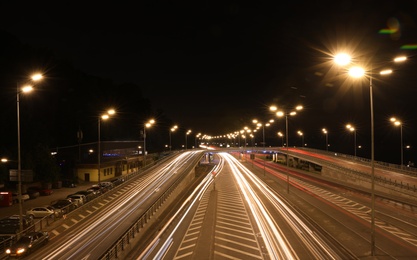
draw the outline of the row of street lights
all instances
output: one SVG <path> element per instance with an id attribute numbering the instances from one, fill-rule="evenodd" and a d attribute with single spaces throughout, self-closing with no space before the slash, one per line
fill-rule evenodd
<path id="1" fill-rule="evenodd" d="M 369 77 L 370 104 L 371 133 L 371 255 L 375 257 L 375 185 L 374 162 L 374 142 L 374 121 L 373 98 L 373 70 L 372 65 L 367 76 L 364 69 L 358 66 L 352 66 L 348 71 L 349 75 L 355 78 L 361 78 L 365 76 Z M 334 59 L 335 63 L 339 65 L 344 66 L 351 64 L 351 56 L 345 53 L 342 53 L 335 56 Z M 393 60 L 395 62 L 402 62 L 406 60 L 406 57 L 402 56 L 403 57 L 398 57 Z M 389 70 L 380 71 L 380 75 L 386 75 L 392 73 L 392 70 Z"/>
<path id="2" fill-rule="evenodd" d="M 371 255 L 375 256 L 375 178 L 374 169 L 375 165 L 374 158 L 375 151 L 374 150 L 375 143 L 374 136 L 374 121 L 373 98 L 373 77 L 374 77 L 372 68 L 370 69 L 368 74 L 366 75 L 365 70 L 357 65 L 348 70 L 349 75 L 355 78 L 359 78 L 366 76 L 369 78 L 370 106 L 371 134 Z M 286 129 L 287 165 L 287 169 L 289 169 L 289 158 L 288 149 L 289 145 L 288 138 L 288 116 L 295 115 L 296 111 L 278 111 L 276 116 L 285 116 L 286 120 Z M 345 53 L 334 56 L 335 63 L 339 65 L 345 66 L 351 63 L 351 57 Z M 393 117 L 391 120 L 396 126 L 400 126 L 401 136 L 401 167 L 403 167 L 403 152 L 402 129 L 402 123 Z M 356 156 L 356 129 L 351 125 L 346 125 L 348 130 L 354 133 L 355 144 L 355 158 Z M 326 150 L 328 150 L 328 131 L 325 129 L 321 129 L 326 136 Z M 394 59 L 394 62 L 401 62 L 406 60 L 406 57 L 399 57 Z M 380 75 L 387 75 L 393 72 L 390 70 L 385 70 L 380 72 Z M 289 193 L 289 175 L 287 171 L 287 193 Z M 271 105 L 270 110 L 273 111 L 277 111 L 277 107 Z M 303 132 L 298 132 L 299 135 L 303 137 Z M 282 134 L 278 136 L 282 136 Z"/>

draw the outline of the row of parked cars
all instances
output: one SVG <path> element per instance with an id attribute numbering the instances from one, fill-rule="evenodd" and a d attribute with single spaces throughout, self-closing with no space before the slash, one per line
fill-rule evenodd
<path id="1" fill-rule="evenodd" d="M 51 202 L 51 205 L 49 205 L 34 207 L 26 211 L 26 214 L 23 219 L 25 224 L 24 228 L 32 226 L 35 218 L 43 218 L 47 217 L 53 219 L 58 218 L 94 199 L 111 189 L 116 185 L 124 181 L 124 179 L 118 179 L 113 182 L 101 182 L 100 185 L 92 185 L 89 189 L 77 191 L 69 195 L 65 198 L 60 199 Z M 29 229 L 29 231 L 17 241 L 15 242 L 10 241 L 5 251 L 8 256 L 19 257 L 27 254 L 31 251 L 45 244 L 49 241 L 49 234 L 45 231 L 36 231 L 33 229 Z M 2 231 L 6 231 L 6 227 L 10 229 L 7 233 L 16 234 L 19 230 L 19 215 L 15 215 L 0 220 L 0 228 Z M 50 195 L 53 193 L 45 194 L 46 195 Z"/>
<path id="2" fill-rule="evenodd" d="M 90 201 L 94 199 L 103 193 L 114 187 L 114 184 L 111 182 L 101 182 L 100 185 L 92 185 L 89 189 L 81 190 L 69 195 L 65 198 L 63 198 L 53 201 L 48 205 L 38 207 L 34 207 L 26 211 L 26 215 L 32 218 L 41 218 L 49 216 L 49 217 L 54 218 L 60 217 L 68 213 Z"/>

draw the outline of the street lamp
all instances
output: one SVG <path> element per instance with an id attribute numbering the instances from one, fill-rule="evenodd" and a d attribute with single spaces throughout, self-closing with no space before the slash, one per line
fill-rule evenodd
<path id="1" fill-rule="evenodd" d="M 283 140 L 283 136 L 285 136 L 281 133 L 283 132 L 279 132 L 276 134 L 280 137 L 281 137 L 282 148 L 284 145 Z"/>
<path id="2" fill-rule="evenodd" d="M 374 160 L 374 124 L 373 95 L 372 85 L 373 79 L 372 65 L 368 74 L 369 80 L 370 102 L 370 107 L 371 129 L 371 202 L 371 255 L 375 257 L 375 195 L 374 189 L 375 187 Z M 342 53 L 335 56 L 335 63 L 341 65 L 346 65 L 350 63 L 352 58 L 347 53 Z M 355 66 L 349 69 L 349 75 L 355 78 L 360 78 L 366 76 L 363 68 Z M 393 62 L 401 62 L 405 61 L 408 57 L 402 56 L 394 58 Z M 380 72 L 380 75 L 384 75 L 391 74 L 392 70 L 388 69 Z M 356 151 L 356 145 L 355 148 Z"/>
<path id="3" fill-rule="evenodd" d="M 277 111 L 276 114 L 278 117 L 282 117 L 285 116 L 286 124 L 286 144 L 287 158 L 286 162 L 287 172 L 287 193 L 289 193 L 289 153 L 288 146 L 289 148 L 288 135 L 288 116 L 293 116 L 297 114 L 296 110 L 297 111 L 299 111 L 303 109 L 303 106 L 299 105 L 292 110 L 287 111 L 279 110 L 278 109 L 276 106 L 272 106 L 271 105 L 270 110 L 274 112 Z"/>
<path id="4" fill-rule="evenodd" d="M 328 151 L 328 132 L 326 128 L 323 128 L 322 131 L 325 135 L 326 141 L 326 151 Z"/>
<path id="5" fill-rule="evenodd" d="M 195 147 L 198 148 L 199 147 L 198 144 L 197 140 L 201 137 L 201 135 L 203 134 L 199 133 L 195 136 Z"/>
<path id="6" fill-rule="evenodd" d="M 171 133 L 175 131 L 177 131 L 175 130 L 179 128 L 177 127 L 179 126 L 175 125 L 170 129 L 169 134 L 169 150 L 171 151 L 172 146 L 171 145 Z"/>
<path id="7" fill-rule="evenodd" d="M 113 109 L 109 109 L 106 113 L 98 117 L 98 149 L 97 156 L 98 182 L 100 188 L 101 186 L 101 121 L 109 119 L 110 116 L 115 114 L 115 110 Z"/>
<path id="8" fill-rule="evenodd" d="M 401 151 L 401 169 L 403 169 L 403 139 L 402 122 L 398 120 L 394 117 L 393 117 L 389 119 L 395 126 L 399 126 L 400 128 L 400 137 L 401 147 L 400 145 Z"/>
<path id="9" fill-rule="evenodd" d="M 263 146 L 263 150 L 265 150 L 265 126 L 267 127 L 271 125 L 274 121 L 273 119 L 269 120 L 269 122 L 265 123 L 260 122 L 256 119 L 253 119 L 252 122 L 257 125 L 256 129 L 260 129 L 258 128 L 262 127 L 262 133 L 263 137 L 262 142 Z"/>
<path id="10" fill-rule="evenodd" d="M 189 130 L 185 133 L 185 150 L 187 150 L 187 136 L 193 131 Z"/>
<path id="11" fill-rule="evenodd" d="M 356 154 L 357 156 L 356 149 L 357 148 L 356 141 L 356 131 L 355 126 L 354 128 L 351 124 L 347 124 L 346 127 L 348 130 L 354 133 L 354 157 L 356 160 Z"/>
<path id="12" fill-rule="evenodd" d="M 297 130 L 297 134 L 300 135 L 302 143 L 302 147 L 304 147 L 304 136 L 303 132 L 299 130 L 298 132 Z"/>
<path id="13" fill-rule="evenodd" d="M 265 126 L 269 127 L 271 123 L 275 121 L 272 119 L 267 123 L 263 123 L 258 121 L 257 119 L 253 119 L 252 123 L 256 124 L 257 128 L 255 129 L 260 129 L 258 128 L 262 127 L 262 131 L 263 141 L 262 140 L 263 148 L 263 154 L 265 150 Z M 265 164 L 266 159 L 264 157 L 263 161 L 264 175 L 265 177 Z"/>
<path id="14" fill-rule="evenodd" d="M 22 192 L 22 181 L 21 170 L 22 172 L 21 165 L 21 149 L 20 126 L 20 94 L 23 93 L 27 93 L 32 91 L 34 86 L 30 85 L 26 85 L 22 87 L 19 86 L 19 83 L 17 83 L 17 93 L 16 97 L 17 105 L 17 127 L 18 149 L 18 168 L 17 172 L 18 182 L 18 190 L 19 212 L 19 229 L 20 233 L 23 232 L 23 219 Z M 31 81 L 34 82 L 39 81 L 43 78 L 42 74 L 35 74 L 31 76 Z"/>
<path id="15" fill-rule="evenodd" d="M 146 148 L 146 128 L 148 128 L 152 126 L 155 122 L 155 120 L 154 119 L 150 119 L 149 121 L 144 124 L 143 131 L 143 139 L 144 147 L 143 145 L 144 161 L 143 166 L 146 166 L 146 157 L 147 153 Z"/>

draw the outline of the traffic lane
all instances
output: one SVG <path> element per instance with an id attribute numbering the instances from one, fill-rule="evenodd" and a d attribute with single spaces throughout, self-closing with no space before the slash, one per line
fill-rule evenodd
<path id="1" fill-rule="evenodd" d="M 86 257 L 95 259 L 100 256 L 125 232 L 127 228 L 137 221 L 140 216 L 144 215 L 145 210 L 149 209 L 159 195 L 168 188 L 167 187 L 172 185 L 172 182 L 181 177 L 181 173 L 176 170 L 184 166 L 185 162 L 193 158 L 195 154 L 179 156 L 170 162 L 165 162 L 158 165 L 160 168 L 152 168 L 151 171 L 137 179 L 131 179 L 127 185 L 123 185 L 124 191 L 117 192 L 118 199 L 112 199 L 114 203 L 107 203 L 106 199 L 102 197 L 105 207 L 96 214 L 79 222 L 71 227 L 68 232 L 64 233 L 51 241 L 42 254 L 38 255 L 39 259 L 48 258 L 61 258 L 65 259 Z M 172 173 L 177 172 L 177 174 Z"/>

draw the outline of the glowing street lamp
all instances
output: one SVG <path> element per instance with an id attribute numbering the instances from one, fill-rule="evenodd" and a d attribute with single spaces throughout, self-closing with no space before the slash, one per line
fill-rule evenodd
<path id="1" fill-rule="evenodd" d="M 325 135 L 326 141 L 326 151 L 328 151 L 328 132 L 326 128 L 323 128 L 322 131 Z"/>
<path id="2" fill-rule="evenodd" d="M 252 121 L 255 125 L 256 123 L 256 130 L 258 130 L 261 126 L 262 128 L 263 140 L 262 142 L 264 151 L 265 149 L 265 144 L 266 146 L 265 137 L 265 126 L 267 127 L 271 125 L 274 121 L 275 120 L 271 119 L 268 122 L 264 123 L 260 122 L 256 119 L 253 119 Z M 254 132 L 256 132 L 255 129 Z"/>
<path id="3" fill-rule="evenodd" d="M 304 136 L 303 132 L 299 130 L 298 132 L 297 130 L 297 134 L 301 137 L 302 143 L 302 147 L 304 147 Z"/>
<path id="4" fill-rule="evenodd" d="M 17 172 L 18 182 L 18 190 L 19 212 L 19 229 L 20 233 L 23 232 L 23 219 L 22 192 L 22 181 L 21 170 L 22 172 L 21 165 L 21 147 L 20 124 L 20 94 L 23 93 L 28 93 L 32 91 L 34 86 L 30 85 L 26 85 L 22 87 L 19 86 L 19 83 L 17 83 L 17 93 L 16 97 L 17 105 L 17 126 L 18 148 L 18 168 Z M 31 76 L 31 81 L 34 82 L 42 80 L 43 76 L 42 74 L 35 74 Z"/>
<path id="5" fill-rule="evenodd" d="M 101 144 L 101 121 L 109 119 L 110 117 L 111 116 L 115 114 L 115 110 L 114 109 L 110 109 L 105 113 L 98 117 L 98 148 L 97 157 L 98 183 L 100 188 L 101 186 Z"/>
<path id="6" fill-rule="evenodd" d="M 283 148 L 284 145 L 283 138 L 284 134 L 283 136 L 282 132 L 278 132 L 277 134 L 280 138 L 281 136 L 282 146 Z"/>
<path id="7" fill-rule="evenodd" d="M 179 128 L 177 127 L 179 126 L 175 125 L 170 129 L 169 134 L 169 150 L 171 151 L 172 148 L 171 143 L 171 133 L 175 131 L 177 131 L 175 130 Z"/>
<path id="8" fill-rule="evenodd" d="M 192 130 L 188 130 L 185 134 L 185 150 L 187 150 L 187 137 L 190 133 L 191 135 Z"/>
<path id="9" fill-rule="evenodd" d="M 155 122 L 155 120 L 154 119 L 150 119 L 149 121 L 144 124 L 143 131 L 143 138 L 144 142 L 143 140 L 144 146 L 143 145 L 144 161 L 144 166 L 146 166 L 146 157 L 147 153 L 146 148 L 146 128 L 150 128 Z"/>
<path id="10" fill-rule="evenodd" d="M 255 131 L 261 127 L 262 127 L 262 131 L 263 141 L 262 140 L 263 147 L 263 151 L 265 151 L 265 126 L 269 126 L 275 121 L 272 119 L 268 121 L 270 122 L 264 123 L 260 122 L 256 119 L 253 119 L 252 121 L 257 127 Z M 265 175 L 265 165 L 266 161 L 264 158 L 263 163 L 264 167 L 264 177 Z"/>
<path id="11" fill-rule="evenodd" d="M 356 149 L 357 148 L 356 141 L 356 130 L 354 126 L 350 124 L 347 124 L 346 127 L 349 131 L 354 133 L 354 156 L 356 160 L 356 154 L 357 156 Z"/>
<path id="12" fill-rule="evenodd" d="M 395 118 L 395 117 L 391 117 L 393 118 L 390 118 L 390 120 L 395 126 L 399 126 L 400 128 L 400 141 L 401 147 L 400 145 L 401 153 L 401 169 L 403 169 L 403 139 L 402 122 Z"/>
<path id="13" fill-rule="evenodd" d="M 198 144 L 197 140 L 203 135 L 200 133 L 198 133 L 195 137 L 195 147 L 198 148 L 199 147 Z"/>
<path id="14" fill-rule="evenodd" d="M 279 109 L 275 106 L 271 106 L 270 109 L 270 111 L 276 112 L 277 117 L 281 117 L 285 116 L 286 124 L 286 143 L 287 157 L 286 161 L 287 171 L 287 193 L 289 193 L 289 153 L 288 149 L 289 145 L 288 138 L 288 116 L 294 116 L 298 113 L 295 111 L 299 111 L 303 109 L 303 106 L 299 105 L 297 106 L 296 106 L 294 110 L 285 111 L 281 110 L 277 110 Z"/>

